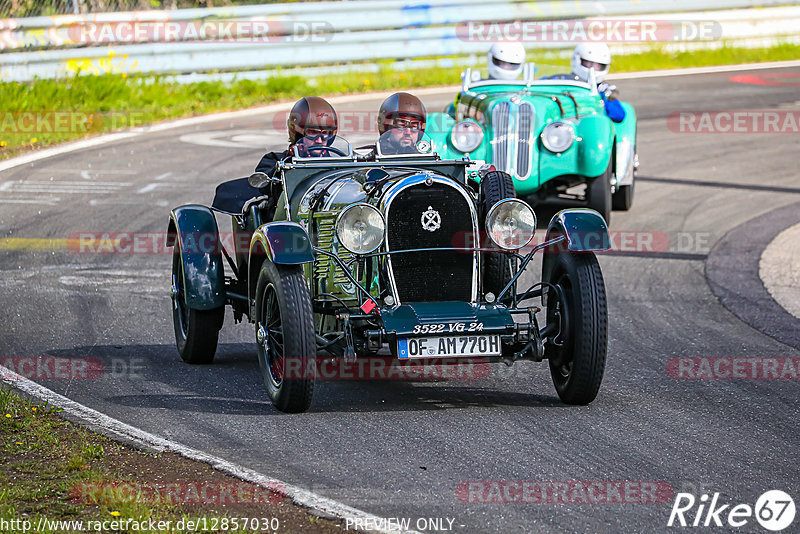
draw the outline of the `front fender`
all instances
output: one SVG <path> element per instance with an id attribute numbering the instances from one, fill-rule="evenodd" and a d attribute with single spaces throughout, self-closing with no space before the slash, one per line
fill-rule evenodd
<path id="1" fill-rule="evenodd" d="M 623 102 L 622 105 L 625 110 L 626 114 L 625 118 L 622 122 L 615 124 L 616 138 L 616 167 L 615 172 L 617 179 L 617 185 L 632 185 L 634 178 L 634 159 L 636 151 L 636 141 L 637 121 L 634 108 L 629 104 Z"/>
<path id="2" fill-rule="evenodd" d="M 200 205 L 186 205 L 171 210 L 167 234 L 166 245 L 170 247 L 179 245 L 182 267 L 184 293 L 183 297 L 187 307 L 200 310 L 208 310 L 224 306 L 226 294 L 224 282 L 224 271 L 217 223 L 212 211 L 208 207 Z"/>
<path id="3" fill-rule="evenodd" d="M 594 177 L 602 175 L 607 169 L 612 153 L 612 148 L 614 140 L 614 127 L 612 122 L 605 114 L 601 113 L 584 117 L 579 120 L 575 127 L 575 136 L 581 140 L 576 143 L 579 151 L 577 161 L 578 168 L 576 174 L 588 177 Z"/>
<path id="4" fill-rule="evenodd" d="M 304 228 L 299 223 L 284 221 L 277 221 L 261 225 L 253 234 L 250 245 L 250 253 L 251 257 L 255 254 L 265 254 L 267 259 L 276 265 L 298 265 L 315 261 L 314 254 L 310 237 Z"/>
<path id="5" fill-rule="evenodd" d="M 576 208 L 563 210 L 554 215 L 549 224 L 546 235 L 546 241 L 562 236 L 566 236 L 566 240 L 552 246 L 545 248 L 542 266 L 542 281 L 550 280 L 556 254 L 565 252 L 576 253 L 609 250 L 611 246 L 607 224 L 601 215 L 595 210 L 583 208 Z"/>

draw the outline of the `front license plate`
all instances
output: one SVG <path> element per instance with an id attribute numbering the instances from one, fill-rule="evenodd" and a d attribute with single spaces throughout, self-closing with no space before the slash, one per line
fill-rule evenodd
<path id="1" fill-rule="evenodd" d="M 497 356 L 501 355 L 500 335 L 474 335 L 472 336 L 449 336 L 422 338 L 418 337 L 412 338 L 402 338 L 398 340 L 398 355 L 399 359 L 420 358 L 432 358 L 474 356 Z"/>

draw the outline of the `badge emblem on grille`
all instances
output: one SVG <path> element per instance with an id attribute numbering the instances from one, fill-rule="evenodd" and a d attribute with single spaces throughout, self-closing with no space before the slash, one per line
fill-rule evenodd
<path id="1" fill-rule="evenodd" d="M 433 232 L 437 230 L 441 227 L 441 218 L 439 213 L 430 206 L 426 209 L 428 210 L 422 213 L 421 220 L 422 228 L 428 231 Z"/>

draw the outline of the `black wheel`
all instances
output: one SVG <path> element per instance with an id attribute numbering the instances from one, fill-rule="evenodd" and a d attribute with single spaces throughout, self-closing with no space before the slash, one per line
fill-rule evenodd
<path id="1" fill-rule="evenodd" d="M 612 202 L 614 210 L 623 211 L 628 211 L 632 206 L 634 194 L 634 183 L 630 184 L 632 185 L 618 186 L 617 190 L 613 195 Z"/>
<path id="2" fill-rule="evenodd" d="M 634 156 L 634 179 L 630 185 L 620 186 L 617 187 L 617 191 L 613 194 L 612 201 L 612 206 L 614 210 L 627 211 L 632 207 L 634 195 L 635 179 L 636 172 L 638 165 L 638 155 L 635 151 Z"/>
<path id="3" fill-rule="evenodd" d="M 200 310 L 189 308 L 185 301 L 184 276 L 179 245 L 176 243 L 173 254 L 172 277 L 172 297 L 173 319 L 176 343 L 179 354 L 184 361 L 191 364 L 209 364 L 213 362 L 218 340 L 218 336 L 224 320 L 224 306 L 210 310 Z"/>
<path id="4" fill-rule="evenodd" d="M 610 157 L 607 169 L 603 175 L 588 180 L 587 189 L 588 204 L 591 209 L 598 211 L 605 220 L 607 224 L 610 224 L 610 217 L 612 206 L 611 180 L 613 172 L 613 158 Z"/>
<path id="5" fill-rule="evenodd" d="M 497 171 L 487 172 L 481 181 L 480 211 L 481 221 L 480 229 L 484 229 L 486 217 L 490 209 L 501 200 L 508 198 L 515 198 L 516 194 L 513 179 L 508 173 Z M 484 293 L 491 292 L 497 296 L 511 279 L 512 273 L 508 255 L 497 253 L 482 253 L 482 260 L 483 286 Z"/>
<path id="6" fill-rule="evenodd" d="M 256 336 L 258 347 L 258 357 L 263 380 L 271 400 L 278 410 L 289 413 L 299 413 L 308 410 L 312 400 L 316 371 L 316 343 L 311 302 L 302 266 L 278 266 L 269 261 L 265 261 L 260 272 L 256 292 Z"/>
<path id="7" fill-rule="evenodd" d="M 547 304 L 547 324 L 559 323 L 559 336 L 548 340 L 545 346 L 545 355 L 548 359 L 553 381 L 560 398 L 564 403 L 581 405 L 590 403 L 597 395 L 604 373 L 607 348 L 607 312 L 606 297 L 602 273 L 595 255 L 591 252 L 577 253 L 559 252 L 553 259 L 552 271 L 547 281 L 557 287 L 557 291 L 549 289 Z"/>

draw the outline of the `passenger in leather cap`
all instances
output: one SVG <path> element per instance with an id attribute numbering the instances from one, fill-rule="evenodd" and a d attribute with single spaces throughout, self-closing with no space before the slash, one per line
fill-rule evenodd
<path id="1" fill-rule="evenodd" d="M 418 153 L 417 144 L 422 138 L 426 127 L 426 110 L 420 99 L 408 93 L 398 92 L 387 98 L 380 107 L 377 119 L 379 132 L 381 134 L 380 147 L 382 154 L 413 154 Z"/>
<path id="2" fill-rule="evenodd" d="M 305 143 L 312 142 L 316 145 L 327 145 L 332 141 L 338 130 L 338 120 L 335 110 L 327 101 L 319 97 L 312 96 L 300 99 L 293 107 L 287 119 L 287 126 L 290 146 L 284 152 L 270 152 L 264 155 L 254 171 L 263 173 L 273 177 L 278 162 L 290 157 L 295 146 L 299 146 L 299 153 L 303 155 Z"/>

